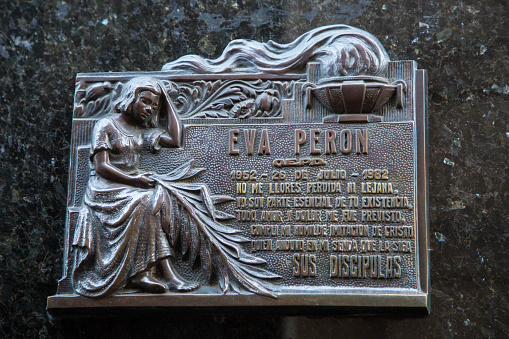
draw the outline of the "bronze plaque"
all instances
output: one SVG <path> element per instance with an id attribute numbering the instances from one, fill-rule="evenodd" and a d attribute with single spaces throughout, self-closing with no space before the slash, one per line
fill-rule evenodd
<path id="1" fill-rule="evenodd" d="M 414 61 L 391 61 L 378 40 L 367 32 L 342 24 L 314 29 L 288 44 L 235 40 L 228 45 L 220 58 L 212 60 L 190 55 L 164 65 L 160 72 L 92 73 L 77 75 L 73 121 L 63 276 L 56 295 L 48 298 L 49 313 L 59 315 L 78 310 L 156 307 L 230 308 L 251 306 L 280 308 L 300 307 L 329 308 L 374 312 L 388 309 L 429 312 L 426 145 L 427 85 L 426 71 L 418 70 Z"/>

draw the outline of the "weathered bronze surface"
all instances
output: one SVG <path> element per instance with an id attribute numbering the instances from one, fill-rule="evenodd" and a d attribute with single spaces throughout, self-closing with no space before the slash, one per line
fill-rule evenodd
<path id="1" fill-rule="evenodd" d="M 64 273 L 57 294 L 47 299 L 50 312 L 74 309 L 130 307 L 170 307 L 313 306 L 375 309 L 400 308 L 429 312 L 426 145 L 426 71 L 418 70 L 414 61 L 390 61 L 380 42 L 369 33 L 344 25 L 316 28 L 289 44 L 238 40 L 231 42 L 219 59 L 211 60 L 191 55 L 166 64 L 160 72 L 78 74 L 76 85 L 69 183 Z"/>

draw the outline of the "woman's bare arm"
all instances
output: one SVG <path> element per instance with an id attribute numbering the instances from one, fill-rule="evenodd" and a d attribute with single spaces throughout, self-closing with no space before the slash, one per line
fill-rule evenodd
<path id="1" fill-rule="evenodd" d="M 167 127 L 168 135 L 162 135 L 159 141 L 160 145 L 164 147 L 180 147 L 181 140 L 182 134 L 182 125 L 174 107 L 172 103 L 168 101 L 168 122 Z"/>
<path id="2" fill-rule="evenodd" d="M 179 141 L 174 139 L 167 135 L 161 135 L 159 140 L 159 144 L 164 147 L 175 148 L 173 147 L 178 147 L 180 146 L 180 142 Z"/>
<path id="3" fill-rule="evenodd" d="M 156 181 L 147 177 L 151 173 L 146 173 L 135 175 L 129 175 L 123 172 L 114 166 L 110 164 L 108 151 L 101 151 L 94 156 L 94 167 L 97 174 L 103 178 L 111 181 L 128 185 L 135 186 L 143 188 L 149 188 L 154 187 Z"/>

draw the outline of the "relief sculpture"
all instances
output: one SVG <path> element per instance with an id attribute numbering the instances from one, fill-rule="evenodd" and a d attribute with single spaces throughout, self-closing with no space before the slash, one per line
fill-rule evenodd
<path id="1" fill-rule="evenodd" d="M 372 34 L 343 24 L 316 28 L 287 43 L 233 40 L 216 60 L 190 54 L 165 64 L 160 71 L 136 72 L 85 73 L 77 76 L 74 104 L 63 277 L 56 296 L 48 298 L 49 309 L 139 306 L 140 299 L 148 307 L 171 307 L 248 306 L 270 306 L 401 307 L 429 310 L 427 241 L 426 112 L 426 71 L 417 69 L 415 61 L 391 61 L 382 45 Z"/>

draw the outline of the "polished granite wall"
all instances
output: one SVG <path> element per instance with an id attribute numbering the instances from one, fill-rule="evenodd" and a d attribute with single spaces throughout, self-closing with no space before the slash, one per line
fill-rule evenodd
<path id="1" fill-rule="evenodd" d="M 191 0 L 167 2 L 143 0 L 129 1 L 4 1 L 0 4 L 0 337 L 75 337 L 239 337 L 395 337 L 509 337 L 509 198 L 508 164 L 509 154 L 509 6 L 506 0 L 467 1 L 357 0 L 305 0 L 297 1 L 255 0 L 221 1 Z M 71 119 L 75 75 L 79 72 L 157 70 L 166 62 L 191 53 L 217 57 L 229 41 L 238 38 L 288 42 L 316 26 L 345 23 L 367 30 L 377 36 L 393 60 L 417 60 L 420 68 L 429 70 L 429 93 L 431 252 L 432 312 L 428 317 L 365 317 L 256 315 L 228 316 L 145 314 L 112 318 L 67 320 L 52 322 L 47 318 L 45 307 L 47 296 L 54 294 L 61 271 Z"/>

